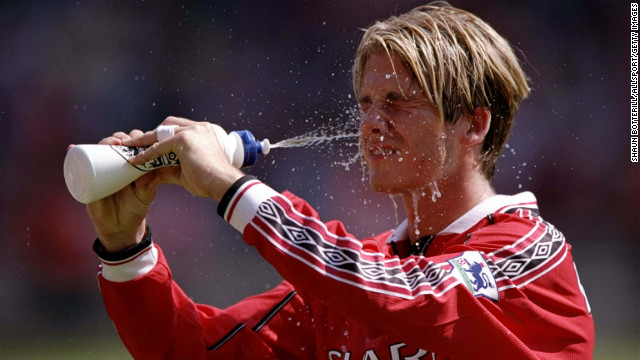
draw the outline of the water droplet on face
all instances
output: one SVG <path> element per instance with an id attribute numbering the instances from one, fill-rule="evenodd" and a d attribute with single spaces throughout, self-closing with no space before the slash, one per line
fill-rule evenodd
<path id="1" fill-rule="evenodd" d="M 432 198 L 431 196 L 432 202 L 436 202 L 437 200 L 437 198 L 441 197 L 441 194 L 435 181 L 431 182 L 430 182 L 429 186 L 432 193 Z"/>
<path id="2" fill-rule="evenodd" d="M 414 216 L 414 232 L 417 238 L 421 237 L 420 236 L 420 231 L 418 228 L 420 222 L 420 218 L 418 212 L 418 202 L 420 198 L 420 197 L 417 192 L 412 192 L 412 201 Z"/>
<path id="3" fill-rule="evenodd" d="M 396 224 L 399 224 L 398 206 L 398 205 L 393 195 L 389 195 L 389 197 L 392 202 L 394 210 Z"/>

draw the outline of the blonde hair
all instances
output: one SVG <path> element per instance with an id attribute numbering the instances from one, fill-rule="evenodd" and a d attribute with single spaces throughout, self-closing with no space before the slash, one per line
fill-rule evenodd
<path id="1" fill-rule="evenodd" d="M 527 79 L 509 43 L 486 23 L 475 15 L 442 2 L 436 2 L 415 8 L 407 13 L 375 23 L 366 30 L 356 53 L 352 71 L 354 91 L 357 99 L 364 66 L 369 56 L 373 54 L 384 53 L 391 57 L 393 53 L 400 56 L 412 71 L 424 95 L 436 108 L 444 121 L 453 123 L 463 114 L 473 114 L 477 107 L 487 107 L 492 116 L 489 132 L 484 139 L 481 158 L 483 174 L 490 180 L 493 176 L 497 159 L 510 131 L 514 116 L 521 102 L 530 93 Z"/>

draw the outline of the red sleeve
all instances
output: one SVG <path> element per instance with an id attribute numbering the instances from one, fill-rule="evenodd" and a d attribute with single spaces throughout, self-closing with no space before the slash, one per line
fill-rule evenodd
<path id="1" fill-rule="evenodd" d="M 533 303 L 517 288 L 505 295 L 505 291 L 499 292 L 494 278 L 493 290 L 488 288 L 479 292 L 469 291 L 474 280 L 465 275 L 465 271 L 456 270 L 456 262 L 466 261 L 488 267 L 492 265 L 489 256 L 468 246 L 440 255 L 428 257 L 409 257 L 401 260 L 396 257 L 388 257 L 380 247 L 378 239 L 359 240 L 349 234 L 340 222 L 322 223 L 313 209 L 304 201 L 290 194 L 274 195 L 259 205 L 254 216 L 244 227 L 243 235 L 246 242 L 256 247 L 263 257 L 273 265 L 287 281 L 327 307 L 358 324 L 370 339 L 385 334 L 395 334 L 414 346 L 458 358 L 473 358 L 484 349 L 499 349 L 503 358 L 526 359 L 539 357 L 510 327 L 514 323 L 528 323 L 537 313 L 528 309 Z M 514 312 L 505 314 L 505 309 Z"/>
<path id="2" fill-rule="evenodd" d="M 119 282 L 109 281 L 99 274 L 99 282 L 105 306 L 124 344 L 135 359 L 276 359 L 281 358 L 312 359 L 313 345 L 304 341 L 314 338 L 309 335 L 311 330 L 302 299 L 291 285 L 285 282 L 269 292 L 248 298 L 235 305 L 223 310 L 210 306 L 194 303 L 172 279 L 172 275 L 161 249 L 156 246 L 158 253 L 158 262 L 148 273 L 131 281 Z M 290 341 L 279 341 L 275 334 L 280 334 Z"/>

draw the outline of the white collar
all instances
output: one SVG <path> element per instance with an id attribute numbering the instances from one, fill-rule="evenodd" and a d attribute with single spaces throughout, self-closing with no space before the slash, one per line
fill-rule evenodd
<path id="1" fill-rule="evenodd" d="M 476 224 L 489 214 L 500 212 L 504 212 L 515 207 L 524 207 L 537 209 L 537 201 L 534 195 L 530 192 L 526 191 L 515 195 L 495 195 L 482 201 L 453 222 L 436 235 L 455 234 L 463 233 Z M 393 242 L 409 238 L 408 227 L 408 221 L 406 218 L 394 231 L 388 239 L 387 243 Z"/>

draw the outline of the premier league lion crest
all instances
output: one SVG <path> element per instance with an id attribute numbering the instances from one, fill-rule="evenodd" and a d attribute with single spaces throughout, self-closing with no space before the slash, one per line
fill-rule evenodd
<path id="1" fill-rule="evenodd" d="M 482 296 L 488 298 L 494 301 L 499 301 L 499 293 L 495 279 L 485 260 L 479 252 L 475 251 L 466 251 L 459 256 L 448 261 L 453 267 L 454 276 L 460 280 L 469 290 L 475 297 Z"/>

